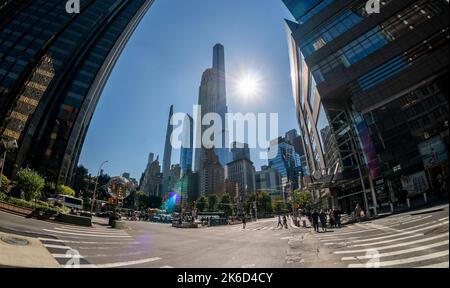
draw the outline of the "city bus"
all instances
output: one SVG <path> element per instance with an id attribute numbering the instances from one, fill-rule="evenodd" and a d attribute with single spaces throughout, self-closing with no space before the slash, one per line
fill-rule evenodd
<path id="1" fill-rule="evenodd" d="M 69 208 L 79 210 L 83 210 L 83 200 L 81 199 L 65 195 L 59 194 L 55 200 L 60 203 Z"/>

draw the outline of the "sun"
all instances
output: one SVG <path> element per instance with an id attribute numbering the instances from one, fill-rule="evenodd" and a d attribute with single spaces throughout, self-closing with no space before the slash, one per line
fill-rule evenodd
<path id="1" fill-rule="evenodd" d="M 259 86 L 258 79 L 252 75 L 248 74 L 241 76 L 243 77 L 239 79 L 238 84 L 238 89 L 239 93 L 243 96 L 252 96 L 256 94 L 257 94 Z"/>

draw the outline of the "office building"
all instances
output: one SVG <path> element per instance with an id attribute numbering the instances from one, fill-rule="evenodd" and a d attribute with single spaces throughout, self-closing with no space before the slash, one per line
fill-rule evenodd
<path id="1" fill-rule="evenodd" d="M 116 62 L 132 33 L 154 1 L 150 0 L 119 1 L 107 0 L 81 1 L 81 14 L 68 14 L 65 9 L 65 1 L 22 0 L 24 1 L 0 1 L 0 137 L 18 141 L 19 148 L 9 153 L 4 172 L 10 177 L 14 175 L 20 167 L 28 166 L 37 170 L 50 181 L 60 184 L 70 184 L 76 168 L 89 125 L 103 89 Z"/>
<path id="2" fill-rule="evenodd" d="M 283 195 L 281 175 L 279 171 L 269 166 L 263 166 L 261 171 L 257 171 L 255 177 L 256 191 L 261 192 L 265 192 L 269 194 L 273 198 Z"/>
<path id="3" fill-rule="evenodd" d="M 448 0 L 423 0 L 381 1 L 381 13 L 367 13 L 365 0 L 313 1 L 283 0 L 297 21 L 287 21 L 290 48 L 293 88 L 296 101 L 297 116 L 304 142 L 304 148 L 311 176 L 306 183 L 316 199 L 325 208 L 338 207 L 350 213 L 358 203 L 371 212 L 378 210 L 388 210 L 398 191 L 406 189 L 411 199 L 423 197 L 426 192 L 429 199 L 437 196 L 438 175 L 448 175 L 448 67 L 449 61 Z"/>

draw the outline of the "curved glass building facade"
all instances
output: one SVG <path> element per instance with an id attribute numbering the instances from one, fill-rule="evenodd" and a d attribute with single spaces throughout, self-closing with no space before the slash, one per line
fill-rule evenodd
<path id="1" fill-rule="evenodd" d="M 5 170 L 7 174 L 14 174 L 19 167 L 30 166 L 57 183 L 69 183 L 78 161 L 82 146 L 94 112 L 106 82 L 117 60 L 134 30 L 152 4 L 154 0 L 81 0 L 81 11 L 77 14 L 66 13 L 66 1 L 54 0 L 26 0 L 22 1 L 0 1 L 0 137 L 18 141 L 19 149 L 9 153 Z"/>

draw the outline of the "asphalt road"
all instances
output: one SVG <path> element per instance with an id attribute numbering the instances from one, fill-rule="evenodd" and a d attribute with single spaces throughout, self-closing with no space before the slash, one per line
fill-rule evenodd
<path id="1" fill-rule="evenodd" d="M 73 258 L 79 258 L 81 267 L 95 267 L 102 268 L 117 267 L 149 268 L 261 268 L 348 267 L 360 268 L 369 267 L 449 267 L 448 247 L 448 205 L 431 209 L 406 213 L 330 231 L 326 233 L 316 233 L 309 228 L 298 228 L 290 224 L 288 229 L 276 229 L 277 219 L 269 219 L 247 224 L 247 229 L 242 229 L 242 225 L 194 229 L 176 229 L 168 225 L 143 222 L 128 222 L 129 230 L 115 230 L 103 225 L 96 224 L 92 229 L 24 218 L 0 212 L 0 231 L 19 234 L 24 233 L 40 239 L 60 265 L 79 264 Z"/>

